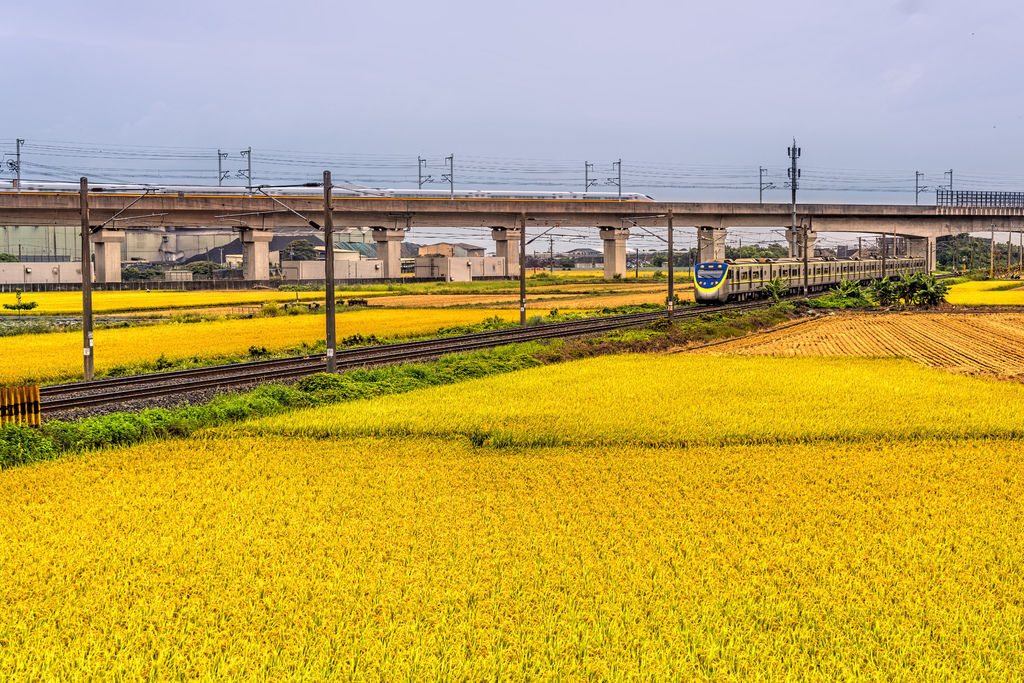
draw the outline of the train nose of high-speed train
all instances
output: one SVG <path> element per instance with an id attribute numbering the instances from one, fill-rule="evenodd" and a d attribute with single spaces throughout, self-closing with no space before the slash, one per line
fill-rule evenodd
<path id="1" fill-rule="evenodd" d="M 727 263 L 715 262 L 698 263 L 694 270 L 695 290 L 695 300 L 699 303 L 725 303 L 728 297 L 728 292 L 725 284 L 729 267 Z"/>

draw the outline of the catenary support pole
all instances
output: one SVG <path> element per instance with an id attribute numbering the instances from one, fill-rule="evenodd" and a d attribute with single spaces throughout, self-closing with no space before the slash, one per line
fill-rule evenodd
<path id="1" fill-rule="evenodd" d="M 670 210 L 667 215 L 667 241 L 668 263 L 668 282 L 667 305 L 668 317 L 670 321 L 673 317 L 674 299 L 674 241 L 673 214 Z"/>
<path id="2" fill-rule="evenodd" d="M 520 215 L 520 225 L 521 229 L 520 242 L 520 261 L 519 266 L 520 272 L 519 276 L 520 284 L 520 322 L 521 326 L 525 326 L 526 322 L 526 246 L 527 242 L 526 227 L 526 216 L 525 212 Z"/>
<path id="3" fill-rule="evenodd" d="M 994 276 L 995 245 L 994 229 L 990 232 L 990 272 L 989 277 L 991 280 Z"/>
<path id="4" fill-rule="evenodd" d="M 17 193 L 21 194 L 22 180 L 21 151 L 21 146 L 25 143 L 25 139 L 17 138 L 16 141 L 16 169 L 17 179 L 16 177 Z"/>
<path id="5" fill-rule="evenodd" d="M 83 368 L 85 381 L 92 381 L 94 377 L 93 332 L 93 322 L 91 276 L 91 234 L 88 199 L 88 181 L 86 177 L 80 177 L 81 242 L 81 267 L 83 306 L 82 313 L 83 335 Z"/>
<path id="6" fill-rule="evenodd" d="M 879 279 L 884 279 L 886 276 L 886 244 L 887 238 L 883 232 L 880 237 L 880 243 L 881 271 L 879 275 Z"/>
<path id="7" fill-rule="evenodd" d="M 803 283 L 803 294 L 806 298 L 808 294 L 809 288 L 808 284 L 809 280 L 809 257 L 808 253 L 809 241 L 809 226 L 804 226 L 802 230 L 803 244 L 803 270 L 804 274 Z"/>
<path id="8" fill-rule="evenodd" d="M 331 171 L 324 170 L 323 177 L 324 224 L 325 262 L 326 308 L 326 348 L 327 372 L 332 374 L 337 372 L 336 351 L 336 316 L 334 254 L 332 188 Z"/>

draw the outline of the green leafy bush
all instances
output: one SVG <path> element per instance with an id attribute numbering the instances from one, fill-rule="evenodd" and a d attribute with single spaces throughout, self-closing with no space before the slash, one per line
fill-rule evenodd
<path id="1" fill-rule="evenodd" d="M 788 285 L 783 281 L 781 277 L 775 277 L 762 286 L 761 290 L 768 298 L 777 303 L 788 293 L 789 289 Z"/>
<path id="2" fill-rule="evenodd" d="M 891 306 L 897 302 L 899 294 L 896 284 L 888 277 L 884 277 L 871 283 L 870 288 L 871 296 L 876 303 L 881 306 Z"/>
<path id="3" fill-rule="evenodd" d="M 867 294 L 860 284 L 855 281 L 843 280 L 827 294 L 809 301 L 808 305 L 814 308 L 841 309 L 858 308 L 870 308 L 875 304 L 868 298 Z"/>

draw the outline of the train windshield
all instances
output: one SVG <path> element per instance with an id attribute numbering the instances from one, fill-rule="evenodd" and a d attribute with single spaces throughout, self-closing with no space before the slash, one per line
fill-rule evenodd
<path id="1" fill-rule="evenodd" d="M 699 279 L 719 279 L 725 274 L 725 267 L 719 264 L 715 265 L 709 264 L 698 264 L 696 272 L 696 277 Z"/>

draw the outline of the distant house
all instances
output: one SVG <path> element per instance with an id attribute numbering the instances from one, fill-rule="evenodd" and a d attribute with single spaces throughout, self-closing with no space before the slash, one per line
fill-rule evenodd
<path id="1" fill-rule="evenodd" d="M 269 258 L 272 263 L 279 263 L 282 257 L 288 259 L 288 248 L 291 242 L 301 239 L 310 242 L 316 251 L 318 260 L 325 260 L 325 247 L 323 239 L 319 235 L 310 233 L 296 233 L 294 234 L 275 234 L 268 246 Z M 341 241 L 342 238 L 360 238 L 360 233 L 351 231 L 340 231 L 336 235 L 334 252 L 338 255 L 345 254 L 354 259 L 376 259 L 376 244 L 359 241 Z M 219 247 L 215 247 L 207 252 L 201 253 L 182 262 L 186 264 L 202 261 L 209 261 L 224 265 L 229 265 L 234 262 L 240 262 L 242 255 L 242 245 L 240 240 L 237 238 Z"/>
<path id="2" fill-rule="evenodd" d="M 471 257 L 483 257 L 485 254 L 485 249 L 474 245 L 463 243 L 436 243 L 438 244 L 426 245 L 419 247 L 419 256 Z"/>
<path id="3" fill-rule="evenodd" d="M 573 260 L 577 267 L 594 267 L 603 265 L 603 252 L 589 248 L 579 248 L 568 251 L 565 255 Z"/>

